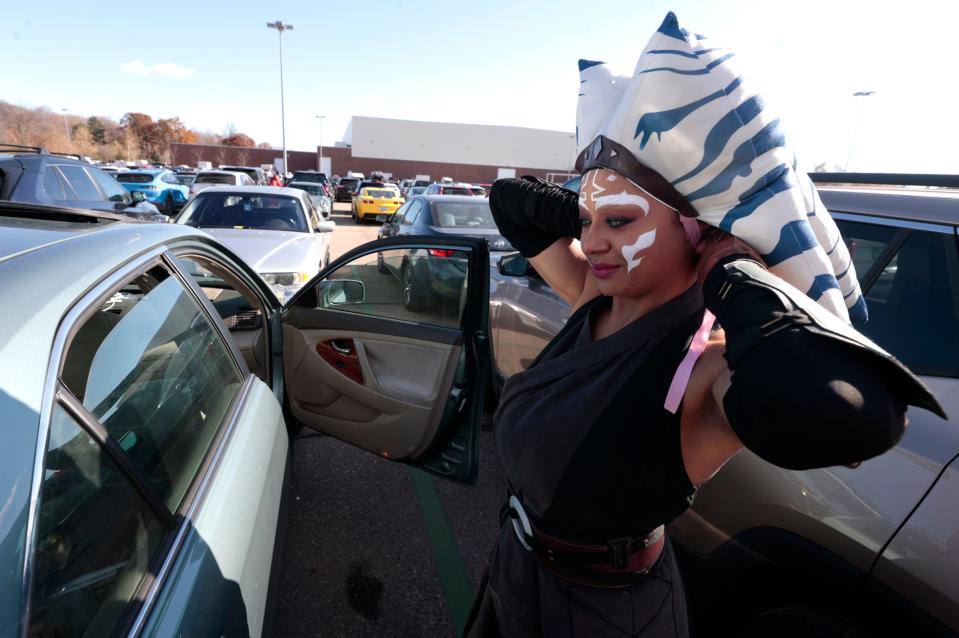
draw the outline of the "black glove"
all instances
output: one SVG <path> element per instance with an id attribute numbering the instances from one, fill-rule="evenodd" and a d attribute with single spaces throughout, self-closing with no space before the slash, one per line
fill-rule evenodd
<path id="1" fill-rule="evenodd" d="M 579 238 L 581 230 L 578 208 L 578 194 L 573 191 L 560 187 L 531 176 L 524 176 L 519 179 L 513 178 L 496 180 L 492 185 L 489 202 L 496 225 L 505 238 L 527 258 L 537 255 L 557 240 L 566 237 Z"/>

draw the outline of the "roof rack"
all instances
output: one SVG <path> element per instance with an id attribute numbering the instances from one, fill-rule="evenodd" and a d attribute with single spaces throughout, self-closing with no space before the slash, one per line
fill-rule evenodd
<path id="1" fill-rule="evenodd" d="M 946 188 L 959 188 L 959 175 L 933 174 L 883 173 L 863 173 L 822 172 L 818 173 L 809 173 L 809 177 L 817 184 L 831 183 L 844 184 L 900 186 L 916 186 Z"/>
<path id="2" fill-rule="evenodd" d="M 59 156 L 67 157 L 82 161 L 81 155 L 52 151 L 48 151 L 49 154 Z"/>
<path id="3" fill-rule="evenodd" d="M 11 150 L 20 152 L 25 151 L 29 151 L 41 154 L 48 154 L 47 150 L 41 147 L 4 143 L 0 143 L 0 152 L 7 150 Z"/>
<path id="4" fill-rule="evenodd" d="M 130 221 L 130 217 L 117 213 L 31 203 L 0 200 L 0 217 L 25 217 L 60 221 L 101 223 L 105 222 Z"/>

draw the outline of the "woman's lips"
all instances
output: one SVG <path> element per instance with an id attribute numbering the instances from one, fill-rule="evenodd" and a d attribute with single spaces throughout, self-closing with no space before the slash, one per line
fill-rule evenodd
<path id="1" fill-rule="evenodd" d="M 591 264 L 592 272 L 595 277 L 602 279 L 608 278 L 614 275 L 615 273 L 621 266 L 616 264 L 599 263 Z"/>

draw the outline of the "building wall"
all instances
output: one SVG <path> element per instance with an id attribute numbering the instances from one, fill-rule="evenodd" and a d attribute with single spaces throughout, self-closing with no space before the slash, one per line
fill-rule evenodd
<path id="1" fill-rule="evenodd" d="M 568 170 L 564 164 L 551 168 L 510 165 L 489 165 L 355 156 L 350 148 L 323 146 L 323 157 L 331 160 L 332 174 L 345 176 L 348 171 L 361 172 L 367 175 L 374 171 L 388 173 L 399 179 L 412 178 L 418 175 L 429 175 L 432 180 L 437 181 L 442 177 L 449 177 L 455 180 L 473 183 L 490 183 L 496 179 L 499 167 L 515 169 L 517 176 L 529 174 L 546 179 L 550 177 L 562 181 L 557 175 L 565 174 Z M 216 146 L 189 144 L 171 144 L 174 163 L 196 166 L 197 161 L 210 161 L 215 166 L 222 164 L 258 165 L 263 164 L 272 164 L 275 157 L 282 157 L 282 150 Z M 290 170 L 316 170 L 319 164 L 319 149 L 313 152 L 299 151 L 288 151 Z"/>
<path id="2" fill-rule="evenodd" d="M 516 127 L 416 121 L 353 116 L 348 130 L 354 158 L 373 158 L 503 167 L 521 166 L 552 170 L 556 169 L 569 170 L 574 161 L 575 139 L 574 133 Z"/>

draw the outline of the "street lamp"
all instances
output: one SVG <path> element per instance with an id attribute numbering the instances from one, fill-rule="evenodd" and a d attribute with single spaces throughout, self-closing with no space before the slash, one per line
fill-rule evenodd
<path id="1" fill-rule="evenodd" d="M 279 42 L 280 64 L 281 102 L 281 128 L 283 152 L 283 173 L 289 172 L 287 160 L 287 150 L 285 138 L 285 108 L 284 97 L 283 72 L 282 35 L 284 31 L 293 29 L 293 25 L 285 24 L 280 21 L 267 23 L 268 28 L 274 29 L 278 31 Z"/>
<path id="2" fill-rule="evenodd" d="M 318 167 L 318 171 L 322 172 L 323 149 L 322 134 L 322 124 L 325 117 L 324 115 L 316 115 L 314 116 L 319 122 L 319 152 Z"/>
<path id="3" fill-rule="evenodd" d="M 847 173 L 857 134 L 861 119 L 864 100 L 860 100 L 858 109 L 856 122 L 854 127 L 853 134 L 851 139 L 846 162 L 843 170 Z M 858 97 L 863 98 L 874 95 L 876 91 L 859 91 L 852 93 L 853 97 Z"/>
<path id="4" fill-rule="evenodd" d="M 66 134 L 68 139 L 68 143 L 69 147 L 68 150 L 72 150 L 72 138 L 69 127 L 67 117 L 68 108 L 61 108 L 63 115 Z"/>

